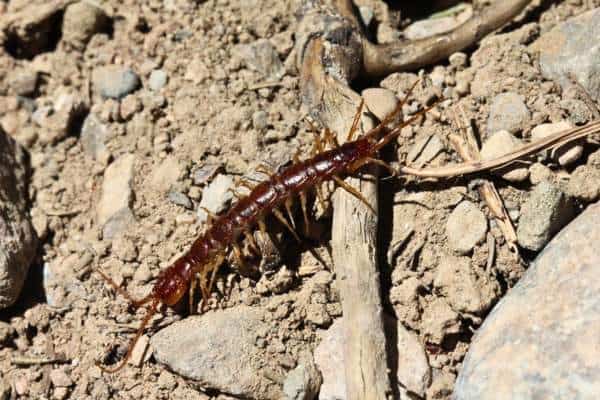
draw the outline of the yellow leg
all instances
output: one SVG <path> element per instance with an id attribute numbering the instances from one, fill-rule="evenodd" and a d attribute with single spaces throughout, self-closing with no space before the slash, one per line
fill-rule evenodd
<path id="1" fill-rule="evenodd" d="M 346 142 L 348 142 L 352 140 L 356 131 L 357 130 L 359 121 L 362 114 L 362 110 L 364 105 L 364 101 L 362 98 L 361 101 L 356 113 L 351 127 L 348 133 L 346 140 Z"/>
<path id="2" fill-rule="evenodd" d="M 305 227 L 305 232 L 309 231 L 308 230 L 309 223 L 308 219 L 307 206 L 307 201 L 306 194 L 303 190 L 300 194 L 301 209 L 302 209 Z"/>
<path id="3" fill-rule="evenodd" d="M 367 206 L 370 208 L 373 213 L 377 213 L 376 212 L 372 205 L 364 198 L 360 192 L 350 185 L 345 182 L 340 178 L 336 176 L 333 176 L 334 181 L 341 187 L 349 193 L 351 194 L 361 201 Z"/>
<path id="4" fill-rule="evenodd" d="M 285 226 L 299 243 L 301 243 L 301 239 L 288 222 L 282 212 L 277 209 L 273 209 L 273 213 L 278 220 Z"/>

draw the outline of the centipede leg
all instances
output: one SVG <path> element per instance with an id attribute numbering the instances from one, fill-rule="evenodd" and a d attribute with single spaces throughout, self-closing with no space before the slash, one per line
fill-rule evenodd
<path id="1" fill-rule="evenodd" d="M 212 224 L 217 217 L 217 216 L 205 207 L 201 206 L 198 207 L 207 214 L 207 221 L 209 225 L 213 225 Z"/>
<path id="2" fill-rule="evenodd" d="M 340 147 L 340 145 L 338 141 L 336 136 L 328 129 L 325 129 L 325 133 L 324 134 L 325 140 L 331 147 L 333 149 Z"/>
<path id="3" fill-rule="evenodd" d="M 284 203 L 284 207 L 285 205 L 286 212 L 293 228 L 296 229 L 296 225 L 294 219 L 293 220 L 292 208 L 292 204 L 293 202 L 291 197 L 290 196 Z"/>
<path id="4" fill-rule="evenodd" d="M 306 234 L 308 231 L 309 222 L 308 218 L 307 209 L 307 199 L 305 191 L 301 191 L 299 195 L 300 197 L 301 208 L 303 213 L 303 214 L 305 229 Z"/>
<path id="5" fill-rule="evenodd" d="M 357 109 L 357 111 L 354 117 L 353 122 L 347 136 L 346 141 L 347 142 L 351 141 L 353 138 L 358 126 L 362 112 L 364 104 L 364 100 L 362 98 L 361 101 Z"/>
<path id="6" fill-rule="evenodd" d="M 120 294 L 135 308 L 137 308 L 149 302 L 152 298 L 150 295 L 144 298 L 139 300 L 134 298 L 124 289 L 117 285 L 115 281 L 103 272 L 100 270 L 95 270 L 115 291 Z"/>
<path id="7" fill-rule="evenodd" d="M 253 233 L 249 230 L 244 230 L 245 237 L 248 239 L 250 246 L 250 247 L 255 254 L 260 254 L 260 250 L 254 238 Z"/>
<path id="8" fill-rule="evenodd" d="M 333 176 L 333 179 L 338 185 L 361 201 L 367 206 L 370 208 L 373 213 L 377 213 L 373 207 L 364 197 L 360 192 L 350 185 L 345 182 L 340 178 L 336 176 Z"/>
<path id="9" fill-rule="evenodd" d="M 196 287 L 196 279 L 191 279 L 189 291 L 189 300 L 188 298 L 189 312 L 190 314 L 194 314 L 194 307 L 193 307 L 195 291 Z"/>
<path id="10" fill-rule="evenodd" d="M 355 164 L 357 165 L 351 165 L 350 170 L 354 171 L 360 168 L 365 165 L 370 164 L 376 164 L 381 166 L 385 168 L 394 176 L 398 175 L 398 173 L 392 166 L 385 162 L 381 160 L 369 157 L 367 157 L 359 161 Z"/>
<path id="11" fill-rule="evenodd" d="M 266 175 L 270 176 L 275 174 L 275 172 L 272 168 L 267 165 L 263 163 L 260 163 L 255 169 L 256 172 L 262 173 Z"/>
<path id="12" fill-rule="evenodd" d="M 300 238 L 293 228 L 286 219 L 282 212 L 281 211 L 277 209 L 273 209 L 273 213 L 278 220 L 287 228 L 297 241 L 298 243 L 302 243 L 301 239 Z"/>
<path id="13" fill-rule="evenodd" d="M 256 185 L 249 182 L 249 181 L 242 179 L 241 178 L 238 182 L 238 185 L 246 188 L 250 190 L 251 192 L 256 186 Z"/>
<path id="14" fill-rule="evenodd" d="M 323 210 L 327 209 L 326 204 L 325 198 L 323 194 L 323 193 L 319 184 L 318 183 L 315 187 L 315 190 L 318 201 Z"/>

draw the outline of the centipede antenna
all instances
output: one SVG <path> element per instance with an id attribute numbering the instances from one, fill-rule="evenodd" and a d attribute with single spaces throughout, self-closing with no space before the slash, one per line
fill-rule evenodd
<path id="1" fill-rule="evenodd" d="M 370 130 L 367 134 L 368 137 L 377 137 L 381 131 L 399 115 L 403 107 L 407 102 L 409 97 L 412 93 L 417 85 L 420 81 L 418 78 L 411 86 L 401 101 L 397 105 L 395 109 L 392 112 L 385 116 L 383 120 L 374 128 Z"/>
<path id="2" fill-rule="evenodd" d="M 139 339 L 142 335 L 145 328 L 153 316 L 157 312 L 157 308 L 159 303 L 158 299 L 154 299 L 149 309 L 136 333 L 135 337 L 131 341 L 129 345 L 127 353 L 125 356 L 117 366 L 113 368 L 109 368 L 101 364 L 99 360 L 94 363 L 98 367 L 104 372 L 109 373 L 113 373 L 117 372 L 123 368 L 131 357 L 135 346 Z"/>
<path id="3" fill-rule="evenodd" d="M 404 127 L 409 125 L 435 107 L 442 101 L 445 99 L 441 98 L 430 106 L 423 109 L 419 111 L 412 117 L 406 121 L 402 123 L 387 134 L 373 147 L 373 152 L 375 153 L 390 142 L 401 134 L 401 131 Z"/>

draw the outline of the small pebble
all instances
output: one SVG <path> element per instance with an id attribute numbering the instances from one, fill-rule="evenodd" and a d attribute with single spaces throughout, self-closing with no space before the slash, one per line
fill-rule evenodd
<path id="1" fill-rule="evenodd" d="M 388 115 L 395 110 L 399 102 L 394 92 L 383 88 L 370 88 L 363 90 L 361 94 L 367 108 L 381 121 Z"/>
<path id="2" fill-rule="evenodd" d="M 135 113 L 139 112 L 142 108 L 142 104 L 140 100 L 137 96 L 133 95 L 129 95 L 122 99 L 120 106 L 120 115 L 123 121 L 127 121 L 131 119 Z"/>
<path id="3" fill-rule="evenodd" d="M 553 160 L 556 161 L 563 166 L 571 164 L 579 159 L 583 152 L 583 146 L 575 142 L 571 142 L 550 150 L 550 155 Z M 541 140 L 553 134 L 573 128 L 573 126 L 567 121 L 561 121 L 556 123 L 548 123 L 539 125 L 532 129 L 531 133 L 532 141 Z"/>
<path id="4" fill-rule="evenodd" d="M 204 189 L 203 195 L 197 213 L 200 222 L 204 222 L 207 220 L 208 216 L 204 210 L 204 208 L 208 209 L 212 213 L 216 214 L 224 210 L 226 206 L 230 203 L 233 198 L 233 194 L 231 190 L 234 188 L 234 183 L 232 178 L 226 175 L 220 174 Z"/>
<path id="5" fill-rule="evenodd" d="M 572 203 L 568 197 L 556 186 L 546 181 L 543 181 L 532 189 L 530 196 L 521 208 L 521 215 L 517 229 L 517 236 L 519 245 L 524 248 L 534 251 L 539 251 L 544 247 L 556 232 L 572 219 L 574 215 L 574 211 Z"/>
<path id="6" fill-rule="evenodd" d="M 530 174 L 529 179 L 532 184 L 536 185 L 543 181 L 553 182 L 554 178 L 554 174 L 551 169 L 539 162 L 532 164 L 529 168 L 529 172 Z"/>
<path id="7" fill-rule="evenodd" d="M 496 95 L 492 100 L 491 103 L 489 116 L 487 120 L 487 132 L 491 135 L 498 131 L 505 130 L 514 133 L 521 131 L 525 128 L 531 117 L 531 115 L 524 101 L 524 97 L 518 94 L 511 92 L 507 92 Z"/>
<path id="8" fill-rule="evenodd" d="M 52 383 L 55 387 L 69 387 L 73 385 L 73 382 L 69 376 L 61 369 L 53 369 L 50 373 L 50 379 Z"/>
<path id="9" fill-rule="evenodd" d="M 118 65 L 109 65 L 96 68 L 92 74 L 92 81 L 95 91 L 105 98 L 120 99 L 137 90 L 140 86 L 140 80 L 137 74 L 132 69 Z"/>
<path id="10" fill-rule="evenodd" d="M 171 202 L 175 204 L 183 207 L 187 209 L 192 209 L 193 205 L 191 201 L 188 197 L 187 195 L 178 191 L 171 191 L 168 193 L 168 197 Z"/>
<path id="11" fill-rule="evenodd" d="M 463 201 L 453 210 L 448 219 L 446 226 L 446 233 L 448 240 L 448 245 L 459 254 L 466 254 L 473 250 L 475 245 L 483 241 L 485 237 L 488 228 L 487 219 L 481 210 L 474 204 L 468 201 Z"/>
<path id="12" fill-rule="evenodd" d="M 506 130 L 501 130 L 493 134 L 483 143 L 481 151 L 481 158 L 484 160 L 491 160 L 502 156 L 522 146 L 523 143 Z M 521 182 L 527 179 L 529 175 L 529 171 L 528 168 L 514 164 L 494 171 L 494 173 L 500 175 L 505 179 L 512 182 Z"/>
<path id="13" fill-rule="evenodd" d="M 156 69 L 151 72 L 148 83 L 151 90 L 157 92 L 161 90 L 168 82 L 168 78 L 167 74 L 164 70 L 160 69 Z"/>
<path id="14" fill-rule="evenodd" d="M 583 201 L 590 202 L 596 201 L 600 196 L 600 169 L 596 167 L 585 165 L 577 167 L 572 173 L 568 184 L 565 191 L 571 196 Z"/>
<path id="15" fill-rule="evenodd" d="M 463 67 L 465 67 L 467 63 L 467 55 L 461 52 L 457 52 L 452 54 L 449 57 L 449 61 L 450 65 L 451 65 L 458 68 Z"/>

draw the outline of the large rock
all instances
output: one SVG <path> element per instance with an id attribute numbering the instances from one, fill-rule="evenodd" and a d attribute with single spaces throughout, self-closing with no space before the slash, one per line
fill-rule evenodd
<path id="1" fill-rule="evenodd" d="M 170 325 L 152 337 L 151 341 L 156 359 L 184 377 L 197 381 L 206 388 L 213 389 L 236 396 L 247 398 L 283 399 L 282 387 L 267 378 L 263 372 L 268 362 L 266 354 L 256 344 L 258 332 L 266 330 L 263 311 L 256 308 L 241 305 L 234 308 L 188 318 Z"/>
<path id="2" fill-rule="evenodd" d="M 597 276 L 600 259 L 597 244 L 600 240 L 600 202 L 589 208 L 556 236 L 539 256 L 520 281 L 493 310 L 477 333 L 467 354 L 454 391 L 454 398 L 458 400 L 515 399 L 596 399 L 600 390 L 600 325 L 598 321 L 600 306 L 600 281 Z"/>
<path id="3" fill-rule="evenodd" d="M 15 302 L 20 293 L 31 262 L 35 255 L 37 239 L 28 214 L 27 200 L 27 175 L 26 158 L 24 150 L 0 128 L 0 309 L 6 308 Z"/>
<path id="4" fill-rule="evenodd" d="M 596 100 L 600 99 L 600 49 L 600 25 L 598 21 L 600 17 L 600 7 L 570 19 L 540 37 L 533 45 L 533 49 L 540 51 L 540 66 L 542 74 L 547 78 L 557 80 L 564 90 L 571 85 L 573 78 L 586 89 L 589 94 Z"/>

